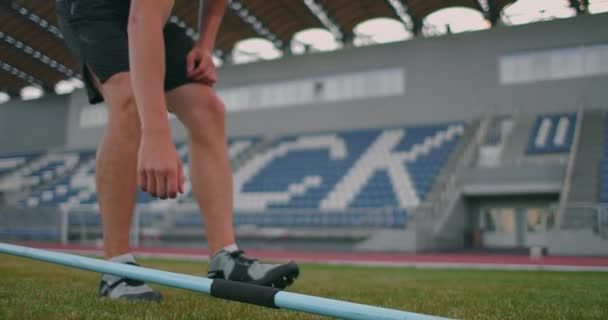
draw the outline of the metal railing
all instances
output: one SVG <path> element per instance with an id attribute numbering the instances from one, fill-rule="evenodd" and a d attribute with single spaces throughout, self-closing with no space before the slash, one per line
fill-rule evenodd
<path id="1" fill-rule="evenodd" d="M 418 225 L 422 224 L 423 228 L 431 227 L 435 235 L 440 232 L 449 217 L 448 211 L 450 206 L 457 200 L 460 195 L 460 183 L 462 172 L 474 162 L 479 148 L 482 144 L 489 128 L 493 115 L 489 113 L 481 119 L 477 128 L 469 143 L 465 148 L 460 157 L 456 165 L 452 168 L 446 168 L 450 171 L 444 180 L 435 183 L 441 186 L 441 190 L 437 193 L 435 197 L 430 198 L 416 210 L 417 214 L 415 218 Z"/>
<path id="2" fill-rule="evenodd" d="M 564 219 L 557 225 L 560 230 L 592 230 L 604 238 L 608 238 L 608 203 L 582 203 L 567 203 L 557 208 L 564 214 Z"/>
<path id="3" fill-rule="evenodd" d="M 254 212 L 236 211 L 234 215 L 234 223 L 237 228 L 244 229 L 249 236 L 259 232 L 259 236 L 264 236 L 271 229 L 281 229 L 283 234 L 291 235 L 292 230 L 297 237 L 305 237 L 309 234 L 313 237 L 340 237 L 340 235 L 347 237 L 368 235 L 379 229 L 402 229 L 407 225 L 409 217 L 406 209 L 391 207 L 380 208 L 353 208 L 342 210 L 328 210 L 295 208 L 259 210 Z M 0 211 L 0 239 L 18 241 L 36 240 L 55 242 L 64 244 L 73 243 L 100 244 L 102 239 L 102 218 L 97 205 L 80 205 L 74 206 L 23 209 L 3 207 Z M 193 203 L 178 203 L 162 208 L 150 205 L 139 205 L 134 212 L 130 241 L 133 246 L 138 246 L 141 240 L 160 239 L 166 236 L 184 235 L 200 237 L 203 233 L 204 222 L 197 205 Z"/>
<path id="4" fill-rule="evenodd" d="M 34 241 L 59 241 L 64 232 L 61 214 L 59 208 L 41 208 L 31 209 L 7 207 L 3 207 L 0 211 L 0 238 L 7 240 Z"/>
<path id="5" fill-rule="evenodd" d="M 565 178 L 560 195 L 558 209 L 556 217 L 557 225 L 561 225 L 564 217 L 566 206 L 569 196 L 573 172 L 576 164 L 576 156 L 577 156 L 580 139 L 581 130 L 584 113 L 582 109 L 579 109 L 573 138 L 572 147 L 569 155 Z"/>

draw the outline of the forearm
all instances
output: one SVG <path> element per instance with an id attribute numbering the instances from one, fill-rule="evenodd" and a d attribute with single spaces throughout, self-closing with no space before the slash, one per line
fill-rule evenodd
<path id="1" fill-rule="evenodd" d="M 157 7 L 151 6 L 144 1 L 133 1 L 131 11 L 128 28 L 130 71 L 132 87 L 143 131 L 169 131 L 165 101 L 164 90 L 165 64 L 165 54 L 162 30 L 165 22 L 165 14 Z"/>
<path id="2" fill-rule="evenodd" d="M 203 10 L 201 15 L 202 17 L 199 28 L 200 37 L 197 43 L 199 47 L 211 50 L 215 47 L 215 42 L 226 8 L 228 1 L 226 0 L 204 0 L 204 6 L 199 10 Z"/>

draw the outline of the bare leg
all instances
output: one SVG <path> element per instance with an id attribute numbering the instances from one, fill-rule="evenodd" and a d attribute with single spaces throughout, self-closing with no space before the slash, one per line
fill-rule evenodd
<path id="1" fill-rule="evenodd" d="M 187 128 L 189 137 L 190 165 L 190 171 L 194 193 L 204 218 L 206 234 L 211 254 L 228 245 L 235 243 L 232 214 L 232 176 L 226 143 L 225 116 L 225 109 L 223 104 L 216 95 L 212 88 L 201 84 L 188 84 L 170 91 L 167 95 L 168 103 L 171 109 Z"/>
<path id="2" fill-rule="evenodd" d="M 140 137 L 140 124 L 131 89 L 128 73 L 120 73 L 107 80 L 101 87 L 101 91 L 107 104 L 109 117 L 108 124 L 97 151 L 96 170 L 96 182 L 98 201 L 102 215 L 103 227 L 104 250 L 106 259 L 130 252 L 129 241 L 129 235 L 136 198 L 137 186 L 137 155 Z"/>

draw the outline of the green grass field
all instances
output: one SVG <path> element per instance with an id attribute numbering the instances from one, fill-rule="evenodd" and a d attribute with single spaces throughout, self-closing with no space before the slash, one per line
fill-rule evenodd
<path id="1" fill-rule="evenodd" d="M 401 268 L 385 268 L 303 265 L 302 274 L 290 291 L 449 317 L 464 319 L 608 319 L 608 273 L 589 273 L 521 271 L 437 270 Z M 267 309 L 260 307 L 215 299 L 201 294 L 170 288 L 161 288 L 166 298 L 161 304 L 110 301 L 96 297 L 99 276 L 93 273 L 0 254 L 0 319 L 248 319 L 321 319 L 325 318 L 291 311 Z M 203 276 L 206 266 L 199 262 L 148 260 L 141 259 L 140 263 L 147 267 Z"/>

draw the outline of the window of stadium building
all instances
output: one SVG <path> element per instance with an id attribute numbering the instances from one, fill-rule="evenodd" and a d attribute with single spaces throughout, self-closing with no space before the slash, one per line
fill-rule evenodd
<path id="1" fill-rule="evenodd" d="M 546 50 L 530 51 L 505 55 L 499 57 L 499 80 L 501 84 L 510 84 L 525 83 L 539 81 L 556 80 L 586 77 L 608 74 L 608 44 L 599 44 L 597 45 L 583 46 Z"/>
<path id="2" fill-rule="evenodd" d="M 515 231 L 515 210 L 512 208 L 491 208 L 484 211 L 481 222 L 482 229 L 487 232 L 499 232 L 513 234 Z"/>
<path id="3" fill-rule="evenodd" d="M 339 74 L 335 74 L 331 76 L 303 79 L 295 79 L 278 82 L 226 88 L 217 91 L 224 102 L 228 112 L 236 112 L 236 111 L 309 105 L 318 102 L 332 102 L 380 97 L 405 95 L 406 89 L 405 70 L 401 68 L 387 68 Z M 107 123 L 107 111 L 103 105 L 82 107 L 80 117 L 80 126 L 84 128 L 102 126 Z"/>
<path id="4" fill-rule="evenodd" d="M 481 242 L 484 247 L 494 247 L 515 248 L 528 247 L 541 244 L 545 241 L 545 232 L 553 227 L 554 223 L 554 212 L 547 207 L 525 206 L 515 207 L 486 207 L 481 210 L 479 218 L 479 223 L 481 234 Z"/>
<path id="5" fill-rule="evenodd" d="M 361 99 L 373 97 L 405 95 L 405 70 L 401 68 L 388 68 L 341 74 L 336 74 L 331 76 L 305 79 L 296 79 L 279 82 L 222 89 L 218 90 L 218 93 L 225 103 L 228 111 L 233 111 L 257 109 L 286 107 L 300 105 L 305 105 L 317 102 L 330 102 Z"/>

